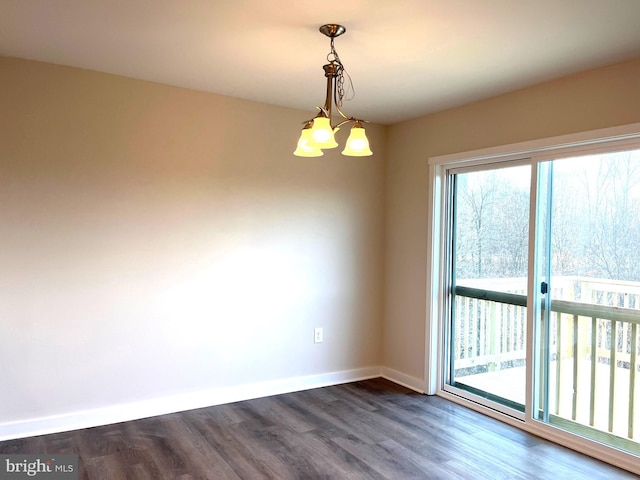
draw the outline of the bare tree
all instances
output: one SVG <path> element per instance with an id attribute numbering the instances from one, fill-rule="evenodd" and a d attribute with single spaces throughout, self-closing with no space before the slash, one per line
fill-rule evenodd
<path id="1" fill-rule="evenodd" d="M 640 157 L 632 152 L 624 152 L 604 156 L 599 162 L 597 170 L 583 172 L 583 178 L 589 178 L 590 182 L 586 183 L 587 199 L 589 208 L 588 217 L 584 219 L 589 228 L 585 249 L 585 262 L 592 267 L 594 275 L 619 280 L 640 281 L 640 264 L 637 260 L 640 235 Z"/>
<path id="2" fill-rule="evenodd" d="M 554 162 L 552 217 L 552 270 L 554 275 L 568 275 L 634 281 L 640 281 L 640 164 L 640 151 L 590 156 Z M 457 175 L 456 246 L 457 278 L 523 277 L 527 275 L 527 263 L 529 228 L 529 199 L 528 182 L 512 182 L 516 169 L 498 169 Z"/>
<path id="3" fill-rule="evenodd" d="M 528 174 L 517 186 L 510 179 L 514 174 L 504 175 L 505 170 L 494 170 L 463 175 L 458 185 L 458 205 L 456 223 L 457 257 L 457 274 L 459 278 L 480 278 L 526 276 L 527 260 L 529 200 L 528 185 Z"/>
<path id="4" fill-rule="evenodd" d="M 495 200 L 497 185 L 495 172 L 491 171 L 459 177 L 462 181 L 458 184 L 457 192 L 458 196 L 457 241 L 458 275 L 469 278 L 482 278 L 485 273 L 485 252 L 490 251 L 489 238 L 487 231 Z"/>

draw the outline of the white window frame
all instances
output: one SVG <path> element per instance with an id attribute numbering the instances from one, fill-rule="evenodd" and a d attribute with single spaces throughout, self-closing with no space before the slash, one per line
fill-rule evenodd
<path id="1" fill-rule="evenodd" d="M 444 184 L 447 169 L 455 167 L 471 167 L 491 163 L 531 158 L 532 168 L 532 183 L 537 182 L 537 166 L 539 162 L 570 156 L 629 148 L 640 148 L 640 123 L 626 125 L 548 138 L 429 158 L 428 235 L 426 310 L 427 314 L 426 324 L 425 393 L 438 395 L 471 408 L 532 433 L 640 475 L 640 463 L 637 456 L 598 443 L 575 435 L 533 418 L 531 410 L 531 402 L 527 402 L 524 419 L 520 419 L 462 398 L 443 389 L 444 324 L 447 314 L 445 310 L 445 269 L 443 256 L 446 238 L 446 220 L 441 213 L 446 200 Z M 533 362 L 527 362 L 527 399 L 532 397 Z M 533 316 L 538 313 L 528 308 L 529 317 L 527 337 L 533 339 Z M 529 245 L 530 275 L 534 259 L 535 245 Z M 529 342 L 528 358 L 533 358 L 533 342 Z M 531 198 L 531 205 L 535 206 L 536 198 Z M 528 292 L 529 298 L 533 298 L 533 292 Z"/>

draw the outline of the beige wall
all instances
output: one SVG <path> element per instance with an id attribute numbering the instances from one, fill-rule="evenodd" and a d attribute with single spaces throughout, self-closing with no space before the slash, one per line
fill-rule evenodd
<path id="1" fill-rule="evenodd" d="M 374 157 L 349 159 L 334 152 L 312 160 L 291 156 L 300 124 L 308 113 L 81 70 L 0 57 L 0 360 L 0 376 L 5 394 L 0 397 L 0 426 L 32 419 L 207 390 L 384 365 L 409 378 L 424 380 L 426 295 L 427 163 L 428 157 L 640 121 L 640 60 L 592 71 L 389 127 L 368 126 Z M 314 346 L 311 332 L 317 325 L 325 328 L 325 343 Z"/>
<path id="2" fill-rule="evenodd" d="M 292 155 L 302 121 L 312 112 L 297 111 L 93 72 L 9 58 L 0 58 L 0 413 L 0 425 L 218 388 L 378 366 L 381 359 L 385 127 L 368 126 L 374 157 L 346 158 L 335 151 L 320 158 L 299 158 Z M 313 345 L 313 327 L 324 327 L 324 343 Z"/>
<path id="3" fill-rule="evenodd" d="M 640 122 L 640 59 L 586 72 L 461 107 L 422 117 L 416 120 L 395 125 L 390 128 L 388 140 L 386 234 L 386 290 L 383 365 L 424 381 L 425 348 L 427 238 L 428 158 L 434 156 L 633 123 Z"/>

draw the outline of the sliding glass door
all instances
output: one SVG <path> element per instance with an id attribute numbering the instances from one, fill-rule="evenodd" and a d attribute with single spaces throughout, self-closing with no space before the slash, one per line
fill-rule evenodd
<path id="1" fill-rule="evenodd" d="M 526 379 L 526 311 L 530 170 L 530 165 L 494 164 L 478 169 L 451 171 L 449 178 L 450 271 L 450 322 L 448 326 L 449 360 L 446 383 L 451 390 L 469 394 L 485 402 L 524 412 Z"/>
<path id="2" fill-rule="evenodd" d="M 548 232 L 544 248 L 547 270 L 542 276 L 546 292 L 546 313 L 543 317 L 545 333 L 540 341 L 540 408 L 538 415 L 540 419 L 587 437 L 640 454 L 640 413 L 638 407 L 638 325 L 640 321 L 640 149 L 559 159 L 540 166 L 547 173 L 540 178 L 546 185 L 547 197 L 539 199 L 549 205 L 548 215 L 540 216 L 540 231 Z"/>
<path id="3" fill-rule="evenodd" d="M 525 421 L 536 421 L 640 456 L 640 327 L 640 150 L 635 142 L 633 148 L 618 145 L 609 147 L 597 146 L 555 156 L 546 151 L 525 159 L 456 165 L 443 171 L 442 280 L 445 284 L 442 314 L 442 390 Z"/>

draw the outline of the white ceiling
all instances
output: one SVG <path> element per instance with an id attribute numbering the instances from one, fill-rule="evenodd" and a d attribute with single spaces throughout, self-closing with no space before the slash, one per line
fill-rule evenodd
<path id="1" fill-rule="evenodd" d="M 325 80 L 322 68 L 329 50 L 329 40 L 317 31 L 320 24 L 339 23 L 347 27 L 347 33 L 335 40 L 336 48 L 355 86 L 356 98 L 344 104 L 345 113 L 386 125 L 584 70 L 640 56 L 640 0 L 279 0 L 0 0 L 0 54 L 78 67 L 307 110 L 310 118 L 324 99 Z"/>

